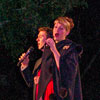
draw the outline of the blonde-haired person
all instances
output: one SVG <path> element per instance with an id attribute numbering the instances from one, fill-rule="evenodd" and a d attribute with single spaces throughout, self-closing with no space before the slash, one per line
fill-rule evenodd
<path id="1" fill-rule="evenodd" d="M 53 40 L 52 38 L 48 38 L 46 41 L 46 44 L 50 47 L 44 49 L 44 52 L 42 57 L 43 59 L 41 67 L 41 73 L 39 83 L 39 90 L 38 99 L 36 100 L 40 100 L 41 96 L 43 98 L 46 91 L 49 90 L 49 92 L 52 88 L 53 86 L 53 93 L 49 94 L 47 99 L 44 98 L 44 100 L 82 100 L 82 96 L 81 81 L 80 77 L 79 62 L 80 55 L 82 54 L 82 47 L 73 42 L 72 40 L 68 39 L 68 35 L 70 34 L 71 30 L 74 26 L 74 23 L 72 19 L 68 17 L 59 17 L 54 21 L 53 34 Z M 51 81 L 52 82 L 51 86 L 48 87 L 48 85 Z"/>

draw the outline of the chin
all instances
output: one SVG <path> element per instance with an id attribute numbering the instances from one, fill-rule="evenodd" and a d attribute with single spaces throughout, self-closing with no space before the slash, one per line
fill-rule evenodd
<path id="1" fill-rule="evenodd" d="M 59 39 L 55 38 L 55 41 L 59 41 Z"/>
<path id="2" fill-rule="evenodd" d="M 37 48 L 40 49 L 40 47 Z"/>
<path id="3" fill-rule="evenodd" d="M 38 49 L 40 50 L 42 48 L 39 47 Z"/>
<path id="4" fill-rule="evenodd" d="M 57 41 L 57 38 L 54 38 L 55 41 Z"/>

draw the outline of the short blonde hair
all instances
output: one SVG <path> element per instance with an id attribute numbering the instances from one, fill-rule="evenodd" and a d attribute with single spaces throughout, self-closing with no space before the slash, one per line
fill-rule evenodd
<path id="1" fill-rule="evenodd" d="M 66 17 L 58 17 L 54 22 L 54 24 L 58 23 L 63 24 L 66 29 L 66 31 L 72 31 L 70 30 L 74 27 L 74 23 L 72 18 Z"/>

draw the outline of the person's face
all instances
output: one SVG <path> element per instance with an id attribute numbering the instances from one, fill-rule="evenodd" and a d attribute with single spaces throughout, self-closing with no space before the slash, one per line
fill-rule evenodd
<path id="1" fill-rule="evenodd" d="M 46 35 L 46 31 L 40 31 L 36 40 L 38 45 L 38 49 L 43 49 L 41 48 L 45 45 Z"/>
<path id="2" fill-rule="evenodd" d="M 65 28 L 62 24 L 58 23 L 56 23 L 53 28 L 53 37 L 56 43 L 60 41 L 65 40 L 67 33 L 66 29 Z"/>

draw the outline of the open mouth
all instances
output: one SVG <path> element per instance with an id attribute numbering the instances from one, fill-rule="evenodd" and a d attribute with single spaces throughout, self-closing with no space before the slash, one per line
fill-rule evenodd
<path id="1" fill-rule="evenodd" d="M 58 37 L 59 35 L 59 33 L 57 33 L 56 32 L 55 37 Z"/>

